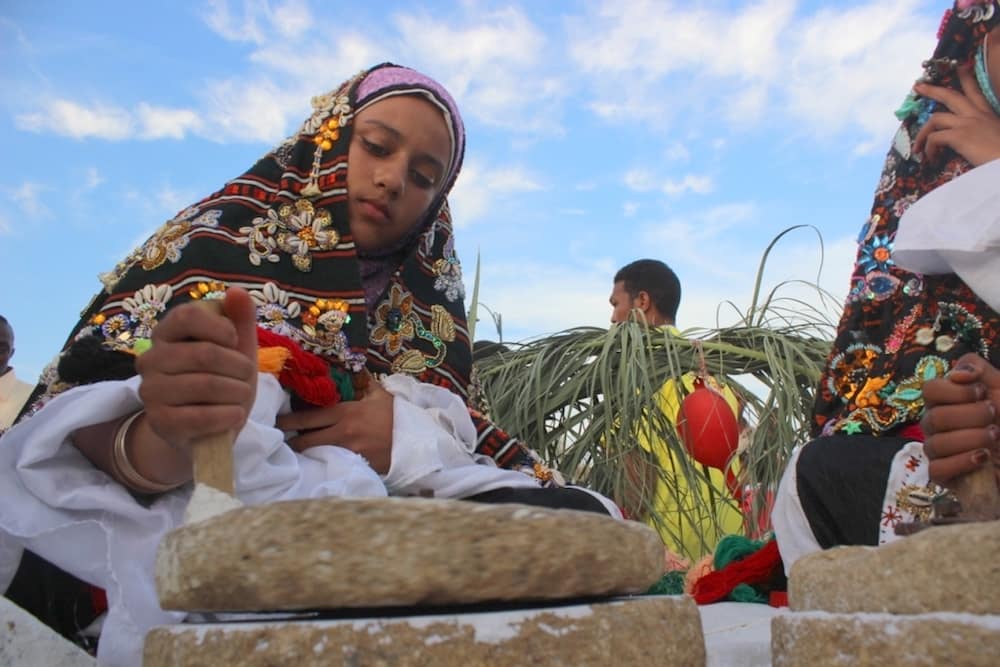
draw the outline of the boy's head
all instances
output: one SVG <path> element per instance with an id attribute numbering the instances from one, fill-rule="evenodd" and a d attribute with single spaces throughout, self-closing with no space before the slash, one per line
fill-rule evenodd
<path id="1" fill-rule="evenodd" d="M 0 375 L 4 374 L 10 369 L 9 362 L 14 353 L 14 333 L 13 329 L 7 320 L 0 314 Z"/>
<path id="2" fill-rule="evenodd" d="M 627 321 L 632 310 L 637 309 L 641 311 L 649 324 L 656 326 L 674 324 L 681 295 L 681 286 L 676 274 L 663 262 L 650 259 L 640 259 L 621 268 L 614 277 L 614 286 L 609 300 L 613 309 L 611 317 L 612 324 Z"/>

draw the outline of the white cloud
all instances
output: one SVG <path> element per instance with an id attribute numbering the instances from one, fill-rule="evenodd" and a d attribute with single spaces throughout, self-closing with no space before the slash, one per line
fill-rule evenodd
<path id="1" fill-rule="evenodd" d="M 657 178 L 650 170 L 642 168 L 633 168 L 626 172 L 623 178 L 623 182 L 628 189 L 637 192 L 647 192 L 656 189 L 657 185 Z"/>
<path id="2" fill-rule="evenodd" d="M 19 115 L 16 119 L 17 126 L 21 129 L 36 132 L 48 132 L 77 139 L 94 138 L 113 140 L 122 140 L 130 137 L 134 131 L 133 121 L 128 111 L 119 107 L 100 104 L 88 107 L 66 99 L 56 99 L 47 104 L 43 110 L 33 113 Z"/>
<path id="3" fill-rule="evenodd" d="M 724 251 L 720 242 L 736 228 L 747 225 L 758 218 L 758 206 L 753 202 L 737 202 L 717 205 L 690 214 L 673 216 L 665 220 L 644 223 L 639 230 L 639 243 L 645 248 L 669 248 L 672 256 L 683 258 L 701 273 L 713 276 L 716 281 L 731 282 L 737 285 L 746 278 L 741 273 L 744 263 L 740 261 L 732 262 L 718 254 Z M 708 247 L 714 248 L 712 253 L 704 252 Z M 739 247 L 740 252 L 744 251 L 746 247 Z"/>
<path id="4" fill-rule="evenodd" d="M 678 181 L 672 180 L 668 180 L 662 187 L 663 193 L 673 196 L 677 196 L 689 191 L 698 194 L 705 194 L 711 192 L 714 188 L 714 184 L 711 177 L 688 174 Z"/>
<path id="5" fill-rule="evenodd" d="M 45 132 L 77 139 L 88 139 L 92 138 L 116 141 L 135 139 L 182 139 L 189 133 L 200 129 L 202 125 L 198 113 L 188 109 L 175 109 L 154 106 L 144 102 L 138 104 L 135 111 L 131 112 L 123 107 L 98 103 L 89 106 L 66 99 L 55 99 L 44 104 L 40 111 L 19 115 L 15 121 L 20 129 L 41 133 Z"/>
<path id="6" fill-rule="evenodd" d="M 450 205 L 455 215 L 455 223 L 457 227 L 467 226 L 486 215 L 491 209 L 497 199 L 502 199 L 504 195 L 542 190 L 543 186 L 532 174 L 520 167 L 505 167 L 489 168 L 474 160 L 466 160 L 462 170 L 462 175 L 449 197 Z"/>
<path id="7" fill-rule="evenodd" d="M 558 121 L 558 103 L 567 94 L 567 86 L 545 66 L 544 60 L 546 36 L 519 8 L 511 7 L 486 13 L 477 7 L 470 7 L 464 22 L 447 23 L 427 15 L 396 15 L 393 20 L 399 32 L 403 50 L 411 55 L 416 63 L 441 80 L 458 101 L 465 114 L 493 126 L 515 128 L 523 132 L 563 133 Z"/>
<path id="8" fill-rule="evenodd" d="M 934 18 L 922 13 L 918 0 L 873 0 L 854 6 L 828 5 L 807 14 L 792 0 L 764 0 L 739 8 L 715 8 L 701 4 L 646 0 L 625 3 L 604 0 L 584 15 L 567 20 L 571 58 L 594 84 L 590 109 L 606 120 L 655 119 L 658 130 L 667 131 L 681 113 L 687 118 L 708 114 L 737 127 L 792 118 L 797 131 L 829 137 L 844 130 L 860 136 L 853 140 L 856 154 L 870 150 L 896 125 L 891 113 L 920 71 L 915 66 L 932 51 Z"/>
<path id="9" fill-rule="evenodd" d="M 666 148 L 665 155 L 666 159 L 673 161 L 685 161 L 690 159 L 690 152 L 686 146 L 679 142 L 675 142 Z"/>
<path id="10" fill-rule="evenodd" d="M 855 152 L 865 152 L 880 144 L 898 123 L 891 113 L 899 104 L 920 72 L 917 64 L 933 50 L 934 38 L 932 21 L 918 14 L 916 0 L 896 0 L 892 2 L 877 2 L 837 11 L 825 9 L 803 20 L 790 42 L 784 90 L 789 113 L 821 134 L 830 134 L 849 127 L 860 128 L 862 137 Z"/>
<path id="11" fill-rule="evenodd" d="M 171 217 L 194 203 L 198 197 L 193 191 L 178 190 L 168 184 L 160 187 L 154 194 L 153 200 L 157 208 L 157 213 L 161 214 L 165 214 Z"/>
<path id="12" fill-rule="evenodd" d="M 495 312 L 502 314 L 504 340 L 522 340 L 527 337 L 551 333 L 578 326 L 607 326 L 610 316 L 608 301 L 613 273 L 595 265 L 557 265 L 552 263 L 518 262 L 484 263 L 479 297 Z M 496 338 L 494 327 L 488 317 L 483 317 L 478 324 L 476 338 Z M 512 275 L 518 276 L 518 280 L 509 280 Z"/>
<path id="13" fill-rule="evenodd" d="M 10 197 L 24 213 L 30 217 L 36 218 L 43 217 L 49 214 L 49 210 L 41 200 L 40 194 L 49 188 L 41 184 L 30 182 L 25 182 L 9 192 Z"/>
<path id="14" fill-rule="evenodd" d="M 163 138 L 182 139 L 189 132 L 197 130 L 201 127 L 201 121 L 198 114 L 194 111 L 186 109 L 171 109 L 160 107 L 155 107 L 146 103 L 139 103 L 136 112 L 141 137 L 148 139 L 158 139 Z"/>
<path id="15" fill-rule="evenodd" d="M 308 112 L 306 96 L 289 96 L 272 81 L 262 78 L 251 81 L 226 80 L 213 82 L 206 86 L 206 108 L 204 113 L 213 129 L 214 136 L 221 139 L 273 143 L 287 135 L 292 117 L 305 118 Z"/>
<path id="16" fill-rule="evenodd" d="M 207 9 L 201 16 L 209 28 L 228 41 L 235 41 L 260 42 L 264 40 L 264 29 L 258 26 L 262 19 L 266 19 L 268 8 L 266 2 L 262 0 L 253 0 L 239 3 L 242 7 L 242 15 L 236 17 L 230 10 L 230 3 L 226 0 L 209 0 Z"/>
<path id="17" fill-rule="evenodd" d="M 651 170 L 643 168 L 633 168 L 626 172 L 623 178 L 623 183 L 629 190 L 642 193 L 657 190 L 671 196 L 678 196 L 688 192 L 699 194 L 705 194 L 711 192 L 714 188 L 714 183 L 712 177 L 692 174 L 688 174 L 679 179 L 663 179 L 655 174 Z"/>
<path id="18" fill-rule="evenodd" d="M 94 189 L 105 182 L 104 178 L 96 167 L 88 167 L 85 171 L 83 184 L 83 188 L 86 190 Z"/>
<path id="19" fill-rule="evenodd" d="M 311 27 L 314 21 L 313 16 L 307 4 L 297 0 L 292 0 L 276 7 L 272 13 L 271 18 L 279 34 L 286 38 L 295 38 L 301 35 Z"/>

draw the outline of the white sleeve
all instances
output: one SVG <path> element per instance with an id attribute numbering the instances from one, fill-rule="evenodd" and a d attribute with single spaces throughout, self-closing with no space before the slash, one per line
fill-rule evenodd
<path id="1" fill-rule="evenodd" d="M 409 376 L 394 373 L 383 380 L 383 385 L 394 397 L 392 454 L 390 468 L 383 480 L 391 495 L 431 495 L 441 498 L 461 498 L 502 487 L 539 487 L 538 481 L 522 472 L 498 468 L 490 457 L 476 454 L 477 432 L 464 402 L 450 390 L 417 381 Z"/>
<path id="2" fill-rule="evenodd" d="M 901 217 L 894 241 L 893 258 L 896 264 L 909 271 L 931 274 L 955 273 L 982 299 L 994 309 L 1000 311 L 1000 283 L 995 279 L 1000 273 L 1000 158 L 975 168 L 930 192 L 911 205 Z"/>
<path id="3" fill-rule="evenodd" d="M 191 492 L 190 484 L 157 497 L 148 505 L 139 502 L 122 487 L 93 465 L 73 446 L 69 435 L 84 426 L 105 422 L 142 408 L 138 393 L 139 377 L 123 381 L 112 381 L 77 387 L 55 397 L 37 413 L 6 432 L 0 440 L 0 532 L 6 547 L 8 536 L 74 576 L 105 589 L 110 603 L 98 651 L 101 665 L 126 666 L 141 663 L 142 638 L 152 626 L 178 622 L 185 614 L 160 610 L 154 586 L 155 553 L 162 536 L 180 524 Z M 359 456 L 339 447 L 318 447 L 301 456 L 286 446 L 282 432 L 274 427 L 275 417 L 285 404 L 285 393 L 271 375 L 260 375 L 256 403 L 234 446 L 234 467 L 237 495 L 247 504 L 324 495 L 385 496 L 385 486 Z"/>

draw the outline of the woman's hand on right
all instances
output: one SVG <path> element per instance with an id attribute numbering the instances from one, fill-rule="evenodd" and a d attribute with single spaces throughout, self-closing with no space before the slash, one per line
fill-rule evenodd
<path id="1" fill-rule="evenodd" d="M 921 425 L 925 438 L 924 451 L 930 461 L 929 474 L 932 481 L 945 485 L 956 476 L 972 471 L 991 461 L 1000 464 L 1000 426 L 997 419 L 1000 402 L 1000 371 L 979 355 L 969 353 L 960 358 L 953 369 L 944 377 L 928 381 L 923 387 L 925 410 Z"/>
<path id="2" fill-rule="evenodd" d="M 914 87 L 914 92 L 945 105 L 948 110 L 933 113 L 926 124 L 919 131 L 914 142 L 914 152 L 925 154 L 927 159 L 936 160 L 943 149 L 950 148 L 976 167 L 1000 157 L 1000 119 L 981 92 L 971 67 L 963 66 L 958 69 L 961 91 L 919 82 Z"/>
<path id="3" fill-rule="evenodd" d="M 141 379 L 139 391 L 150 427 L 155 434 L 177 448 L 185 450 L 198 438 L 222 432 L 241 429 L 249 415 L 254 401 L 257 382 L 257 360 L 256 309 L 248 293 L 238 287 L 227 290 L 221 313 L 203 305 L 188 303 L 171 309 L 153 329 L 151 348 L 137 359 L 136 367 Z"/>

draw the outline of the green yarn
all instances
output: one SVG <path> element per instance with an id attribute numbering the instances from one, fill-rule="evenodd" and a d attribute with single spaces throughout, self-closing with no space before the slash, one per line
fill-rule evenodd
<path id="1" fill-rule="evenodd" d="M 747 584 L 741 583 L 736 586 L 730 593 L 727 599 L 731 601 L 753 603 L 767 603 L 769 599 L 751 586 Z"/>
<path id="2" fill-rule="evenodd" d="M 685 574 L 681 571 L 672 571 L 667 573 L 644 593 L 646 595 L 681 595 L 684 591 L 684 582 Z"/>
<path id="3" fill-rule="evenodd" d="M 761 549 L 767 540 L 756 541 L 737 534 L 724 536 L 717 546 L 714 557 L 714 570 L 720 570 L 732 562 L 740 559 Z"/>
<path id="4" fill-rule="evenodd" d="M 336 385 L 339 391 L 342 400 L 347 401 L 354 400 L 355 396 L 354 388 L 352 383 L 351 376 L 346 372 L 337 368 L 330 368 L 330 377 Z"/>
<path id="5" fill-rule="evenodd" d="M 900 107 L 894 113 L 898 120 L 902 121 L 917 111 L 920 104 L 915 93 L 910 92 L 904 100 Z"/>

